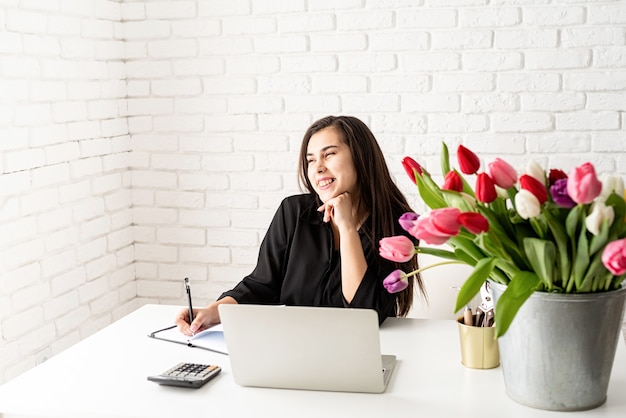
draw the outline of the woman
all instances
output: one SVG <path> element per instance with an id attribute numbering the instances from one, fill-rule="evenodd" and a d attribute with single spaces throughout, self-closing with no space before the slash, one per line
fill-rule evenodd
<path id="1" fill-rule="evenodd" d="M 412 211 L 405 198 L 391 178 L 382 153 L 374 136 L 367 126 L 357 118 L 346 116 L 328 116 L 312 124 L 304 135 L 299 156 L 299 181 L 308 194 L 294 195 L 283 200 L 272 221 L 260 248 L 258 260 L 254 271 L 232 289 L 222 294 L 219 299 L 202 309 L 194 309 L 194 320 L 190 326 L 188 310 L 181 310 L 175 321 L 183 333 L 190 335 L 220 322 L 217 306 L 223 303 L 245 303 L 364 308 L 376 309 L 381 324 L 389 316 L 405 316 L 411 308 L 414 289 L 412 281 L 405 291 L 395 294 L 387 293 L 382 283 L 385 277 L 398 267 L 410 272 L 417 268 L 416 256 L 407 265 L 402 266 L 384 259 L 378 255 L 378 243 L 383 237 L 403 234 L 410 237 L 399 225 L 397 220 L 403 213 Z M 418 276 L 417 282 L 422 294 L 424 289 Z"/>

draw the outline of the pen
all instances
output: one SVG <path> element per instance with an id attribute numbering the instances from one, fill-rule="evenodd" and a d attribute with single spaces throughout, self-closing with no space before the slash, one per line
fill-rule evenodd
<path id="1" fill-rule="evenodd" d="M 191 292 L 188 278 L 184 278 L 184 282 L 187 295 L 189 314 L 189 322 L 190 324 L 194 321 L 193 308 L 191 294 Z"/>

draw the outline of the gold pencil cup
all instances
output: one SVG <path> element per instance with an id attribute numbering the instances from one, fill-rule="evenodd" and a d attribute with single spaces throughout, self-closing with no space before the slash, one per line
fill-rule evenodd
<path id="1" fill-rule="evenodd" d="M 491 369 L 499 366 L 500 362 L 500 356 L 498 342 L 495 336 L 495 327 L 481 327 L 465 325 L 463 315 L 457 319 L 460 338 L 461 356 L 462 364 L 467 367 L 477 369 Z"/>

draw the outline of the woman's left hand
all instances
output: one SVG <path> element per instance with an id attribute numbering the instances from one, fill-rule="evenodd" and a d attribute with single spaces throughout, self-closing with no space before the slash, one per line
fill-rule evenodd
<path id="1" fill-rule="evenodd" d="M 352 214 L 352 202 L 349 192 L 344 192 L 330 199 L 317 209 L 320 212 L 324 211 L 323 222 L 328 222 L 332 220 L 338 228 L 348 227 L 351 226 L 356 227 Z"/>

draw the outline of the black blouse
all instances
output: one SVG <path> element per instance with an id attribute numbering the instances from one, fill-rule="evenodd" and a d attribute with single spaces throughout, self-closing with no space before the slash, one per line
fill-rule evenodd
<path id="1" fill-rule="evenodd" d="M 321 204 L 314 193 L 290 196 L 283 200 L 274 217 L 260 247 L 256 268 L 231 290 L 223 293 L 220 298 L 231 296 L 239 303 L 278 304 L 306 306 L 366 308 L 377 310 L 380 324 L 388 317 L 396 315 L 396 296 L 387 292 L 382 284 L 384 278 L 396 268 L 395 264 L 379 256 L 378 243 L 372 244 L 368 234 L 362 232 L 369 230 L 370 222 L 369 217 L 359 232 L 361 242 L 368 267 L 361 283 L 351 303 L 345 301 L 341 288 L 341 272 L 340 253 L 333 247 L 333 234 L 330 224 L 323 222 L 321 213 L 316 210 Z M 396 222 L 398 230 L 396 234 L 406 234 Z"/>

